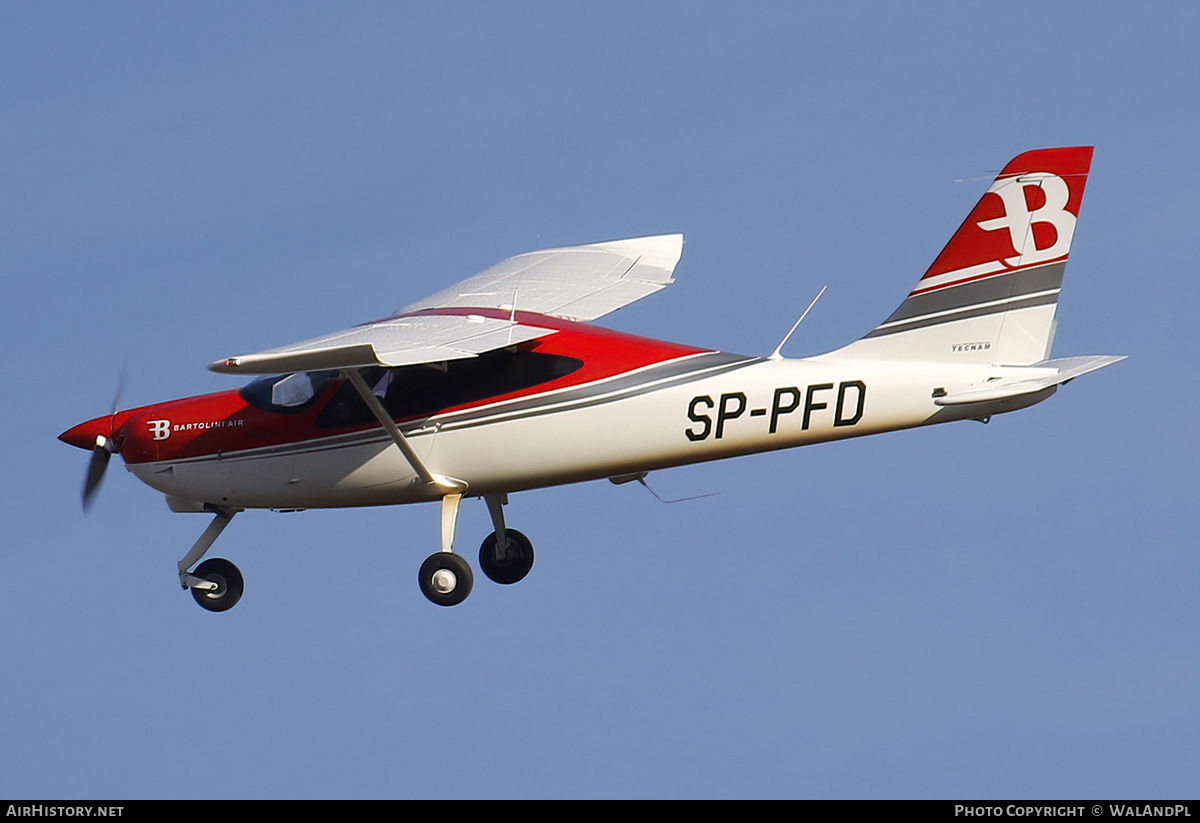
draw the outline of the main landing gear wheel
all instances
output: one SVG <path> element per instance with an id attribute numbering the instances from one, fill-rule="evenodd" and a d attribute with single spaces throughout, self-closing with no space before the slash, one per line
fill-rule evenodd
<path id="1" fill-rule="evenodd" d="M 215 612 L 225 611 L 236 605 L 242 595 L 244 588 L 243 578 L 237 567 L 229 561 L 218 558 L 212 558 L 203 562 L 192 572 L 193 576 L 207 580 L 217 584 L 217 588 L 210 590 L 192 588 L 191 593 L 196 602 L 204 609 Z"/>
<path id="2" fill-rule="evenodd" d="M 483 542 L 480 548 L 479 559 L 481 569 L 488 578 L 499 584 L 513 584 L 524 578 L 531 569 L 534 561 L 534 554 L 531 542 L 523 533 L 513 529 L 506 529 L 506 546 L 502 547 L 498 544 L 496 531 L 489 535 Z"/>
<path id="3" fill-rule="evenodd" d="M 469 563 L 460 556 L 451 552 L 437 552 L 426 559 L 420 567 L 419 582 L 421 590 L 430 601 L 440 606 L 451 606 L 459 604 L 470 594 L 473 584 L 473 575 Z"/>

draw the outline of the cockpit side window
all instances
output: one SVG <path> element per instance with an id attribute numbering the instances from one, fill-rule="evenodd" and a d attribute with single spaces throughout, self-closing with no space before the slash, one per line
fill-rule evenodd
<path id="1" fill-rule="evenodd" d="M 320 395 L 334 372 L 307 372 L 263 377 L 255 380 L 240 389 L 241 396 L 249 403 L 259 409 L 280 414 L 293 414 L 303 411 L 311 406 Z"/>
<path id="2" fill-rule="evenodd" d="M 394 369 L 366 368 L 360 373 L 394 420 L 433 414 L 443 409 L 460 406 L 543 384 L 567 375 L 582 367 L 583 362 L 575 358 L 526 350 L 511 351 L 501 349 L 475 357 L 436 364 L 403 367 Z M 373 422 L 375 418 L 351 385 L 346 382 L 317 415 L 317 427 L 333 428 Z"/>
<path id="3" fill-rule="evenodd" d="M 289 408 L 301 406 L 314 398 L 315 393 L 311 376 L 306 373 L 295 373 L 275 382 L 271 388 L 271 399 L 272 405 Z"/>

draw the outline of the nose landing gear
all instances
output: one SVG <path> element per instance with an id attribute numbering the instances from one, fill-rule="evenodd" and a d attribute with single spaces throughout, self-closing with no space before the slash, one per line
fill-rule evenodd
<path id="1" fill-rule="evenodd" d="M 244 581 L 238 568 L 230 561 L 218 558 L 212 558 L 203 562 L 192 572 L 187 571 L 191 566 L 200 560 L 239 510 L 206 506 L 214 515 L 213 519 L 185 556 L 178 563 L 179 578 L 183 588 L 189 589 L 197 603 L 208 611 L 219 612 L 229 610 L 240 600 L 244 587 Z"/>

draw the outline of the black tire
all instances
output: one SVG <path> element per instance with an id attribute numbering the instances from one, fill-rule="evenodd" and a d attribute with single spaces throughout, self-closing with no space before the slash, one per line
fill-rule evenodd
<path id="1" fill-rule="evenodd" d="M 518 582 L 528 574 L 534 562 L 534 554 L 531 542 L 523 533 L 513 529 L 506 529 L 507 539 L 507 550 L 502 557 L 498 551 L 496 532 L 491 533 L 483 542 L 480 549 L 479 560 L 481 569 L 488 578 L 497 583 L 506 585 Z"/>
<path id="2" fill-rule="evenodd" d="M 197 577 L 217 583 L 217 589 L 210 591 L 192 588 L 190 592 L 198 604 L 206 610 L 214 612 L 222 612 L 232 608 L 240 599 L 244 590 L 244 582 L 241 573 L 232 562 L 219 558 L 212 558 L 201 563 L 192 574 Z"/>
<path id="3" fill-rule="evenodd" d="M 437 552 L 422 562 L 419 573 L 419 583 L 422 593 L 434 604 L 442 606 L 454 606 L 466 599 L 473 587 L 473 574 L 469 563 L 459 555 L 449 552 Z M 450 590 L 441 590 L 435 583 L 435 576 L 442 570 L 452 572 L 454 577 L 453 586 Z"/>

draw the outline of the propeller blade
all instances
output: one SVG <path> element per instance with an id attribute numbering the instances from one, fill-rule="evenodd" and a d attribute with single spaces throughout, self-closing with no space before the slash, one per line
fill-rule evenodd
<path id="1" fill-rule="evenodd" d="M 111 415 L 115 417 L 119 410 L 127 378 L 127 366 L 123 365 L 119 377 L 113 400 Z"/>
<path id="2" fill-rule="evenodd" d="M 83 508 L 86 513 L 89 509 L 95 494 L 102 480 L 112 453 L 108 440 L 99 434 L 89 464 L 82 493 Z"/>

